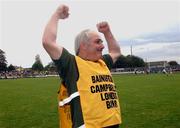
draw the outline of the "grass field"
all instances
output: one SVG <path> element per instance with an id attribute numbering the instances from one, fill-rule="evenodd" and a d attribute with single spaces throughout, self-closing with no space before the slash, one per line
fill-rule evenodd
<path id="1" fill-rule="evenodd" d="M 123 123 L 120 128 L 180 128 L 180 74 L 173 74 L 168 76 L 161 74 L 155 74 L 153 75 L 114 75 L 113 77 L 118 89 L 121 106 L 122 115 Z M 59 78 L 51 77 L 53 78 L 36 78 L 4 80 L 0 80 L 0 128 L 58 128 L 58 122 L 57 99 L 57 93 L 59 82 Z"/>

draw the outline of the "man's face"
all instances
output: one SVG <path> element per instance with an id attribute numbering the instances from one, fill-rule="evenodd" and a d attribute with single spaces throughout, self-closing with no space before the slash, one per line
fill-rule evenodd
<path id="1" fill-rule="evenodd" d="M 86 45 L 87 59 L 92 61 L 96 61 L 102 58 L 102 51 L 104 48 L 104 46 L 102 42 L 103 42 L 101 38 L 98 34 L 97 32 L 90 32 L 89 35 L 89 41 L 90 42 L 86 43 Z"/>

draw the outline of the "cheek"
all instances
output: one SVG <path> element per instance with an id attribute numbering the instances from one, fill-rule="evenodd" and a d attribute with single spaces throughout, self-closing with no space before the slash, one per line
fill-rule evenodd
<path id="1" fill-rule="evenodd" d="M 90 52 L 91 50 L 93 52 L 97 50 L 97 48 L 93 46 L 89 46 L 88 48 Z"/>

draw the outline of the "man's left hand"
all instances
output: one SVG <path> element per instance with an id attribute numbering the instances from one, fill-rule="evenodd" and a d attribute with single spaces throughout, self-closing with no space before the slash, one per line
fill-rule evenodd
<path id="1" fill-rule="evenodd" d="M 108 23 L 105 21 L 103 22 L 101 22 L 96 25 L 99 32 L 103 33 L 104 34 L 107 32 L 111 31 L 110 30 Z"/>

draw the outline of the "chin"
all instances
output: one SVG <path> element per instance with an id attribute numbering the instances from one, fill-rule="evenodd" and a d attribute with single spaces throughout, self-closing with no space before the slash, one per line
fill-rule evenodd
<path id="1" fill-rule="evenodd" d="M 97 62 L 98 60 L 103 58 L 102 54 L 98 56 L 96 60 Z"/>
<path id="2" fill-rule="evenodd" d="M 95 54 L 93 58 L 92 56 L 90 60 L 95 61 L 99 61 L 97 60 L 102 59 L 102 54 L 96 54 L 96 56 Z"/>

